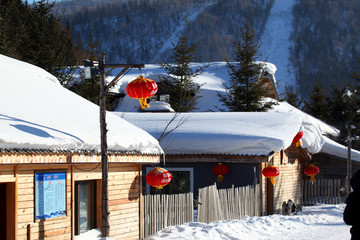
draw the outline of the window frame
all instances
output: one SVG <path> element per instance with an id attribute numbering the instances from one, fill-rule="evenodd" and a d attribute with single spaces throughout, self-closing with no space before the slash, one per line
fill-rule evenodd
<path id="1" fill-rule="evenodd" d="M 79 235 L 81 234 L 80 223 L 80 198 L 79 200 L 80 194 L 80 185 L 84 183 L 89 184 L 90 184 L 90 191 L 91 197 L 90 195 L 91 200 L 90 204 L 91 204 L 90 208 L 91 220 L 87 220 L 90 221 L 90 229 L 87 230 L 89 230 L 93 229 L 97 227 L 97 181 L 95 180 L 81 180 L 79 181 L 75 181 L 74 184 L 74 201 L 74 215 L 75 225 L 74 223 L 75 231 L 75 235 Z"/>
<path id="2" fill-rule="evenodd" d="M 185 167 L 187 168 L 181 167 L 166 167 L 166 170 L 170 171 L 168 172 L 175 171 L 181 171 L 186 172 L 186 171 L 190 172 L 190 192 L 194 193 L 194 169 L 191 167 Z M 146 195 L 150 195 L 150 191 L 151 187 L 149 184 L 145 183 L 146 187 Z M 146 175 L 152 170 L 155 168 L 153 167 L 146 167 Z"/>

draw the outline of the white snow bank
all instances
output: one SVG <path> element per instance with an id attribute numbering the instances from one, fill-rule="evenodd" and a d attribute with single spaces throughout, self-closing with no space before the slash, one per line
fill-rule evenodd
<path id="1" fill-rule="evenodd" d="M 342 215 L 344 208 L 344 203 L 339 205 L 317 205 L 309 207 L 304 207 L 303 212 L 299 212 L 298 215 L 292 216 L 274 215 L 259 217 L 244 217 L 238 220 L 217 221 L 208 224 L 197 222 L 192 222 L 174 226 L 170 226 L 147 238 L 147 240 L 169 239 L 186 240 L 204 239 L 219 240 L 270 240 L 274 239 L 281 240 L 301 240 L 324 239 L 329 240 L 350 239 L 349 226 L 345 225 L 342 219 Z"/>
<path id="2" fill-rule="evenodd" d="M 173 130 L 160 144 L 167 154 L 227 154 L 250 155 L 268 155 L 272 152 L 277 152 L 290 146 L 294 137 L 300 130 L 304 131 L 303 143 L 303 147 L 307 148 L 309 152 L 314 153 L 320 151 L 323 142 L 321 132 L 319 128 L 301 115 L 292 113 L 264 112 L 209 112 L 205 113 L 182 113 L 172 122 L 166 131 Z M 158 139 L 174 115 L 174 113 L 125 113 L 124 118 L 137 126 L 142 128 L 153 136 Z M 174 129 L 182 121 L 182 125 Z"/>
<path id="3" fill-rule="evenodd" d="M 100 140 L 99 107 L 61 86 L 55 77 L 38 67 L 5 56 L 0 54 L 0 71 L 2 75 L 0 81 L 0 121 L 0 148 L 7 148 L 65 150 L 89 150 L 100 151 Z M 147 133 L 113 114 L 107 113 L 108 145 L 109 150 L 129 152 L 150 153 L 160 154 L 162 150 L 157 141 Z"/>
<path id="4" fill-rule="evenodd" d="M 175 109 L 171 108 L 170 104 L 167 103 L 162 101 L 157 101 L 149 103 L 150 108 L 147 108 L 143 111 L 148 112 L 174 112 L 174 110 Z"/>
<path id="5" fill-rule="evenodd" d="M 92 229 L 79 235 L 77 235 L 75 236 L 75 240 L 113 240 L 113 239 L 108 237 L 104 238 L 101 235 L 102 233 L 100 229 Z"/>

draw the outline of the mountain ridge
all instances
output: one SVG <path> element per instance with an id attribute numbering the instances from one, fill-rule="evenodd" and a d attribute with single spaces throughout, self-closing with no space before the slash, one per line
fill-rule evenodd
<path id="1" fill-rule="evenodd" d="M 263 44 L 262 52 L 264 59 L 258 60 L 268 60 L 278 66 L 277 77 L 282 91 L 285 86 L 293 86 L 302 96 L 307 97 L 318 79 L 326 92 L 330 93 L 333 85 L 344 87 L 347 82 L 354 83 L 350 76 L 350 72 L 359 69 L 357 62 L 360 56 L 360 5 L 354 0 L 337 1 L 333 0 L 315 1 L 307 0 L 258 0 L 254 1 L 248 0 L 186 0 L 182 1 L 158 0 L 117 1 L 113 0 L 99 1 L 93 0 L 63 1 L 56 3 L 56 11 L 64 13 L 63 21 L 71 26 L 75 38 L 79 34 L 83 41 L 89 41 L 93 27 L 95 39 L 100 41 L 102 50 L 107 52 L 108 62 L 114 63 L 124 62 L 156 63 L 159 59 L 169 61 L 171 52 L 168 47 L 170 43 L 176 41 L 177 30 L 181 29 L 184 18 L 197 13 L 190 21 L 189 34 L 192 43 L 200 42 L 196 53 L 198 62 L 205 62 L 224 61 L 226 56 L 231 62 L 233 58 L 233 41 L 238 40 L 240 28 L 247 18 L 256 32 L 257 40 Z M 273 19 L 278 23 L 281 17 L 282 25 L 272 25 L 273 30 L 266 32 Z M 277 8 L 279 16 L 273 15 Z M 276 41 L 278 45 L 270 45 Z"/>

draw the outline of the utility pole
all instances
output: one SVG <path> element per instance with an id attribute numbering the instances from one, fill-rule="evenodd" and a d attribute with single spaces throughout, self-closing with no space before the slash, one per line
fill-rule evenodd
<path id="1" fill-rule="evenodd" d="M 346 140 L 347 144 L 347 169 L 346 186 L 346 195 L 347 197 L 350 193 L 351 192 L 350 179 L 352 176 L 352 172 L 351 155 L 351 140 L 352 142 L 351 135 L 351 129 L 349 125 L 348 130 L 348 135 Z"/>
<path id="2" fill-rule="evenodd" d="M 100 86 L 100 97 L 99 101 L 100 113 L 100 122 L 101 144 L 101 152 L 102 174 L 102 237 L 109 237 L 110 230 L 109 217 L 108 192 L 108 156 L 107 135 L 106 112 L 106 96 L 110 88 L 114 86 L 125 74 L 133 68 L 144 68 L 144 64 L 105 64 L 105 53 L 101 53 L 99 64 Z M 105 67 L 114 68 L 123 68 L 117 76 L 107 85 L 105 81 Z"/>

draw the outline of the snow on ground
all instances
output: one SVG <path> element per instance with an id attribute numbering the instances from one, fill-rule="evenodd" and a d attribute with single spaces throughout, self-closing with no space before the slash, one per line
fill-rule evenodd
<path id="1" fill-rule="evenodd" d="M 275 215 L 259 217 L 244 217 L 238 220 L 234 220 L 218 221 L 207 224 L 198 222 L 192 222 L 174 226 L 170 226 L 147 238 L 147 240 L 169 239 L 186 240 L 199 240 L 203 239 L 210 240 L 277 240 L 310 240 L 314 239 L 341 240 L 350 239 L 349 226 L 345 225 L 342 219 L 342 215 L 344 208 L 344 203 L 339 205 L 317 205 L 309 207 L 304 207 L 302 212 L 298 212 L 298 215 L 292 216 Z"/>

